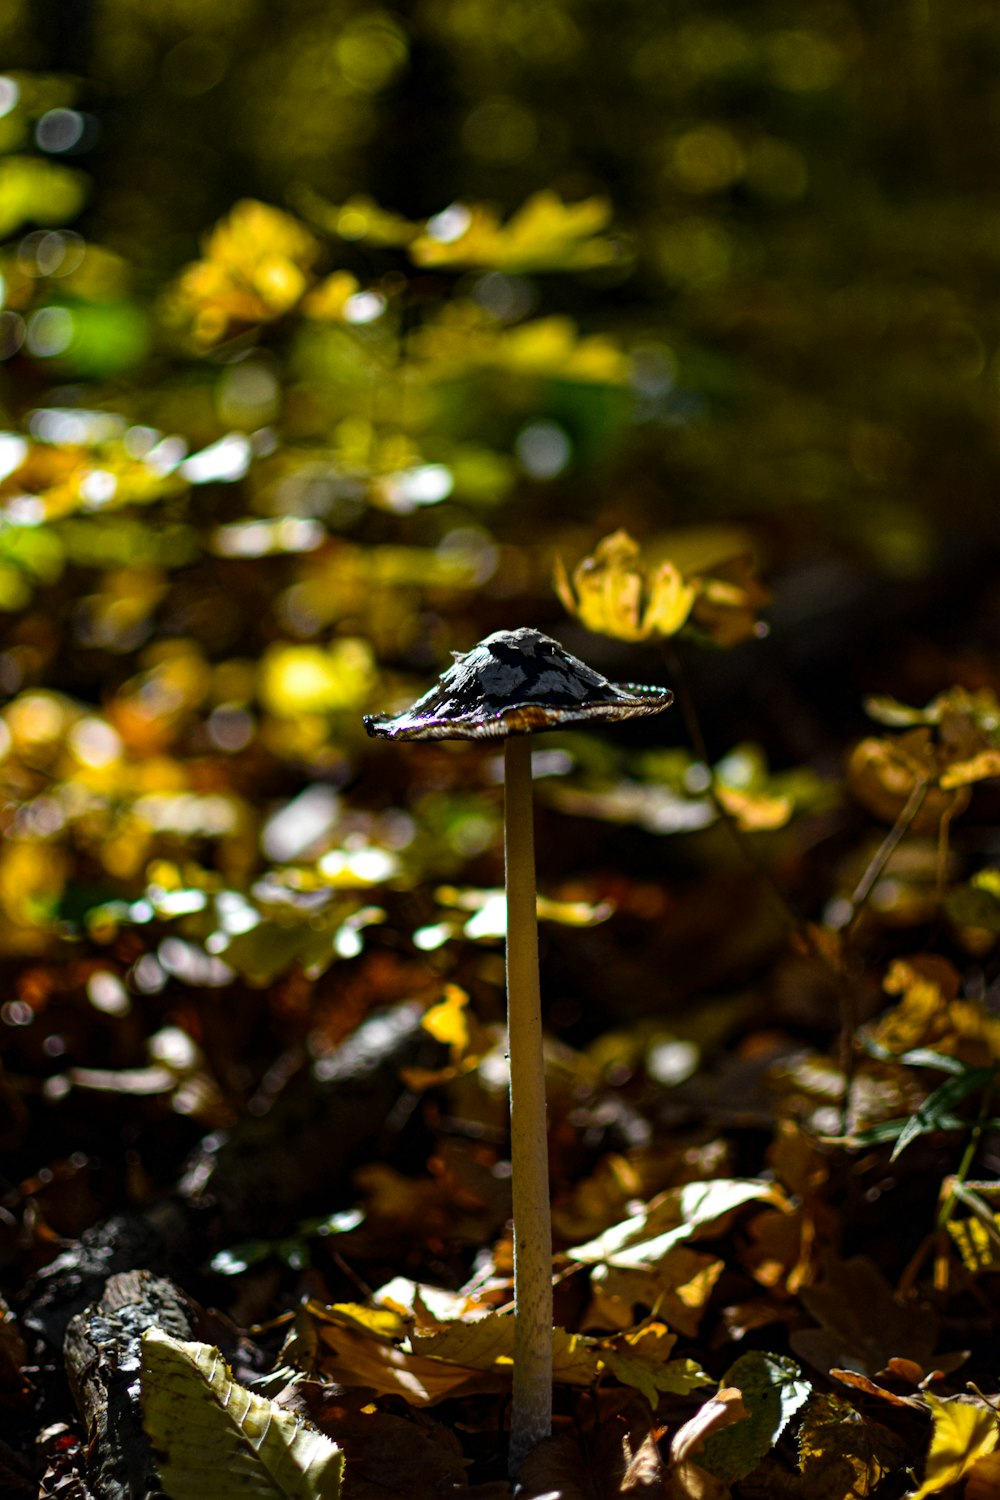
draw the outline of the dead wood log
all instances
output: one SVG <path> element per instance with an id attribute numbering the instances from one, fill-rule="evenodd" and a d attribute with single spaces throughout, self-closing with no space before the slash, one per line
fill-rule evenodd
<path id="1" fill-rule="evenodd" d="M 99 1302 L 69 1321 L 64 1347 L 67 1377 L 87 1435 L 88 1479 L 99 1500 L 132 1500 L 160 1490 L 149 1446 L 143 1429 L 138 1378 L 141 1334 L 153 1326 L 183 1340 L 193 1336 L 194 1312 L 185 1296 L 173 1282 L 139 1269 L 110 1277 Z"/>

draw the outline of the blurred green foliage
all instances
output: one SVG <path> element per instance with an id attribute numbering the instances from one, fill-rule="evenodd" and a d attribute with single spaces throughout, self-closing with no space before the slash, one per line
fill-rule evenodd
<path id="1" fill-rule="evenodd" d="M 992 189 L 999 29 L 989 7 L 913 0 L 883 9 L 844 0 L 760 4 L 522 3 L 498 7 L 485 0 L 434 0 L 399 8 L 294 0 L 276 12 L 257 3 L 137 6 L 129 0 L 77 6 L 72 26 L 56 4 L 10 5 L 0 25 L 4 55 L 24 92 L 6 118 L 5 219 L 35 203 L 35 222 L 69 222 L 78 205 L 80 169 L 95 176 L 81 230 L 132 265 L 146 299 L 194 254 L 199 236 L 242 195 L 300 209 L 370 197 L 419 222 L 457 199 L 514 211 L 535 191 L 554 189 L 571 201 L 610 194 L 621 254 L 556 292 L 557 305 L 593 331 L 615 328 L 638 350 L 636 422 L 624 482 L 656 487 L 656 508 L 672 518 L 781 511 L 807 528 L 817 519 L 844 544 L 868 550 L 891 573 L 916 576 L 930 564 L 945 510 L 975 523 L 989 505 L 994 482 L 997 329 L 993 301 L 1000 246 Z M 140 360 L 145 336 L 133 309 L 117 301 L 103 307 L 100 340 L 89 304 L 63 363 L 71 376 L 107 376 Z M 548 392 L 547 417 L 567 425 L 575 443 L 606 417 L 577 396 Z M 366 282 L 380 263 L 348 212 L 342 261 Z M 540 296 L 536 286 L 469 286 L 480 302 L 510 312 Z M 83 135 L 62 148 L 51 115 L 66 109 L 71 78 Z M 311 369 L 350 377 L 343 350 L 326 346 Z M 56 149 L 38 148 L 44 120 Z"/>
<path id="2" fill-rule="evenodd" d="M 165 860 L 171 889 L 247 890 L 262 868 L 314 870 L 294 895 L 256 892 L 253 922 L 319 931 L 323 963 L 364 905 L 312 866 L 340 844 L 405 857 L 407 880 L 461 877 L 463 864 L 497 848 L 480 767 L 465 807 L 454 766 L 424 799 L 362 739 L 360 711 L 404 702 L 454 650 L 498 626 L 553 621 L 552 561 L 564 557 L 560 595 L 579 622 L 645 649 L 677 632 L 751 652 L 766 630 L 753 555 L 800 582 L 800 616 L 809 624 L 825 606 L 808 567 L 846 564 L 892 580 L 933 580 L 938 550 L 967 529 L 992 546 L 996 455 L 996 281 L 1000 251 L 986 187 L 992 170 L 989 60 L 1000 51 L 1000 25 L 978 7 L 917 1 L 878 12 L 861 3 L 675 5 L 430 0 L 411 6 L 204 4 L 79 3 L 71 16 L 55 3 L 9 6 L 0 22 L 7 71 L 0 81 L 0 662 L 8 810 L 0 889 L 18 946 L 45 945 L 68 911 L 115 910 L 114 931 Z M 723 816 L 767 836 L 828 800 L 791 744 L 752 746 L 756 725 L 726 725 L 733 756 L 667 750 L 667 761 L 565 757 L 578 778 L 552 790 L 550 805 L 662 832 L 706 827 Z M 371 764 L 407 826 L 335 800 Z M 312 833 L 287 833 L 303 783 L 335 798 Z M 877 803 L 902 749 L 870 741 Z"/>

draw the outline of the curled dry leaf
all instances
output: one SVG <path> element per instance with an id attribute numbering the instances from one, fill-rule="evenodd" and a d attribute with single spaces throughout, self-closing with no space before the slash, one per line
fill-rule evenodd
<path id="1" fill-rule="evenodd" d="M 727 1500 L 730 1490 L 723 1481 L 700 1466 L 695 1458 L 710 1437 L 737 1422 L 745 1420 L 748 1415 L 739 1388 L 727 1387 L 722 1389 L 676 1432 L 670 1444 L 670 1500 Z"/>

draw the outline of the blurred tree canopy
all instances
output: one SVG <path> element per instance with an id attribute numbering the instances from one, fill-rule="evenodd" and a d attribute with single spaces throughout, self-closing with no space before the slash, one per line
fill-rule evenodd
<path id="1" fill-rule="evenodd" d="M 992 509 L 997 388 L 994 294 L 1000 239 L 990 188 L 995 166 L 995 68 L 1000 42 L 991 7 L 920 0 L 880 7 L 859 3 L 756 4 L 526 3 L 438 0 L 396 8 L 294 0 L 276 10 L 255 3 L 137 6 L 125 1 L 9 5 L 0 26 L 8 67 L 77 77 L 76 105 L 88 121 L 79 140 L 49 148 L 47 157 L 95 176 L 77 230 L 125 259 L 143 299 L 194 255 L 199 236 L 241 196 L 317 214 L 316 194 L 337 205 L 361 192 L 417 220 L 460 198 L 513 210 L 533 191 L 551 187 L 568 199 L 610 194 L 623 258 L 555 292 L 559 307 L 638 343 L 644 421 L 631 439 L 630 488 L 657 486 L 656 511 L 666 518 L 777 512 L 808 534 L 816 523 L 896 576 L 928 569 L 946 523 L 985 527 Z M 364 272 L 370 261 L 355 239 L 345 260 Z"/>

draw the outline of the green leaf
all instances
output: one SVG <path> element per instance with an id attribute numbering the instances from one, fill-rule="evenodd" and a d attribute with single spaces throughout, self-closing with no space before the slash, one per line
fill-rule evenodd
<path id="1" fill-rule="evenodd" d="M 941 1053 L 929 1048 L 918 1048 L 902 1053 L 896 1053 L 880 1044 L 872 1036 L 862 1035 L 861 1042 L 868 1055 L 878 1060 L 898 1063 L 906 1066 L 931 1068 L 958 1076 L 966 1073 L 968 1065 L 952 1055 Z"/>
<path id="2" fill-rule="evenodd" d="M 602 1357 L 609 1371 L 621 1384 L 633 1387 L 644 1395 L 653 1411 L 657 1408 L 661 1394 L 687 1395 L 698 1388 L 714 1383 L 694 1360 L 678 1359 L 660 1363 L 636 1351 L 602 1351 Z"/>
<path id="3" fill-rule="evenodd" d="M 949 1113 L 952 1108 L 983 1087 L 995 1077 L 996 1069 L 992 1068 L 969 1068 L 961 1075 L 950 1078 L 931 1093 L 913 1116 L 908 1120 L 895 1145 L 890 1160 L 894 1161 L 909 1144 L 920 1135 L 934 1131 L 955 1128 L 955 1117 Z M 968 1123 L 959 1119 L 958 1126 Z"/>
<path id="4" fill-rule="evenodd" d="M 274 1402 L 254 1394 L 237 1382 L 216 1348 L 201 1343 L 181 1341 L 153 1328 L 142 1336 L 141 1381 L 144 1423 L 157 1463 L 159 1475 L 172 1500 L 216 1500 L 222 1495 L 258 1500 L 337 1500 L 341 1493 L 343 1453 L 316 1428 Z"/>
<path id="5" fill-rule="evenodd" d="M 846 1500 L 868 1496 L 891 1471 L 893 1463 L 898 1464 L 898 1442 L 887 1429 L 863 1417 L 851 1405 L 835 1396 L 816 1394 L 809 1404 L 798 1433 L 798 1462 L 809 1500 Z"/>
<path id="6" fill-rule="evenodd" d="M 725 1374 L 720 1386 L 739 1389 L 749 1415 L 746 1419 L 712 1435 L 706 1440 L 697 1462 L 728 1484 L 746 1478 L 774 1446 L 790 1418 L 808 1400 L 812 1387 L 795 1362 L 787 1358 L 752 1351 L 740 1357 Z"/>

